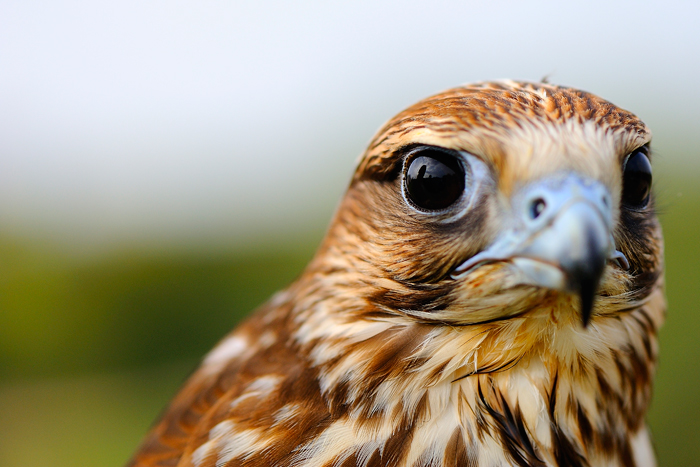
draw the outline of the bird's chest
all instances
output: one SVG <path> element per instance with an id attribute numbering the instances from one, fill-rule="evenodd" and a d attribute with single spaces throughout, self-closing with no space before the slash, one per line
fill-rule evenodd
<path id="1" fill-rule="evenodd" d="M 431 465 L 450 466 L 583 466 L 654 465 L 644 425 L 631 427 L 628 418 L 623 415 L 625 402 L 616 396 L 601 391 L 616 392 L 606 380 L 605 370 L 600 368 L 590 374 L 576 373 L 546 366 L 541 360 L 532 360 L 510 370 L 492 374 L 478 374 L 457 380 L 446 380 L 424 390 L 404 394 L 396 405 L 384 407 L 383 413 L 389 415 L 382 423 L 356 424 L 355 427 L 374 427 L 354 431 L 368 437 L 359 443 L 359 450 L 373 448 L 381 459 L 396 459 L 395 465 L 418 467 Z M 650 464 L 644 464 L 643 459 L 649 459 Z"/>

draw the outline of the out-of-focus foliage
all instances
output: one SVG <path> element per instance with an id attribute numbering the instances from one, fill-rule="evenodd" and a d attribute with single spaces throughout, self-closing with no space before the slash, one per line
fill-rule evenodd
<path id="1" fill-rule="evenodd" d="M 7 237 L 0 237 L 0 298 L 3 304 L 0 319 L 0 378 L 55 375 L 101 369 L 130 368 L 144 364 L 152 365 L 200 355 L 246 314 L 276 290 L 291 282 L 312 255 L 314 247 L 309 244 L 259 247 L 246 252 L 203 252 L 181 249 L 115 251 L 98 258 L 76 259 L 62 255 L 53 248 Z"/>
<path id="2" fill-rule="evenodd" d="M 670 179 L 661 178 L 657 192 L 661 192 L 659 207 L 665 237 L 666 281 L 668 308 L 665 324 L 661 331 L 661 349 L 660 363 L 649 420 L 658 454 L 660 466 L 685 466 L 698 465 L 698 447 L 700 443 L 700 344 L 700 187 L 696 180 Z"/>
<path id="3" fill-rule="evenodd" d="M 96 257 L 67 254 L 59 246 L 10 236 L 0 236 L 0 460 L 0 466 L 41 465 L 62 466 L 123 464 L 160 410 L 204 354 L 243 317 L 299 274 L 312 255 L 322 234 L 317 232 L 302 242 L 284 244 L 259 242 L 243 251 L 209 246 L 195 249 L 156 246 L 118 250 Z"/>
<path id="4" fill-rule="evenodd" d="M 6 235 L 0 238 L 0 443 L 0 466 L 31 465 L 73 466 L 78 465 L 119 466 L 125 462 L 144 432 L 202 355 L 239 320 L 278 289 L 293 280 L 312 255 L 321 234 L 315 234 L 305 242 L 259 246 L 243 252 L 211 248 L 196 250 L 164 247 L 116 250 L 98 257 L 83 257 L 65 254 L 58 246 Z M 700 437 L 700 401 L 697 396 L 700 385 L 700 314 L 696 311 L 700 297 L 700 242 L 700 187 L 674 180 L 661 181 L 661 209 L 666 239 L 668 319 L 661 336 L 661 362 L 650 420 L 661 465 L 694 465 Z"/>

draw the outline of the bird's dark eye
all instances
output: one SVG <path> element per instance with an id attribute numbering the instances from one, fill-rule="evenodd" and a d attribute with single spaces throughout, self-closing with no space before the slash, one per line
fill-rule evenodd
<path id="1" fill-rule="evenodd" d="M 438 210 L 446 208 L 459 199 L 465 188 L 465 174 L 464 169 L 457 157 L 446 151 L 428 148 L 414 152 L 409 162 L 405 177 L 405 189 L 407 197 L 416 207 L 428 210 Z"/>
<path id="2" fill-rule="evenodd" d="M 625 206 L 638 209 L 645 207 L 648 202 L 650 196 L 652 180 L 652 170 L 650 162 L 644 150 L 637 150 L 629 156 L 625 165 L 623 175 L 623 181 L 622 202 Z"/>

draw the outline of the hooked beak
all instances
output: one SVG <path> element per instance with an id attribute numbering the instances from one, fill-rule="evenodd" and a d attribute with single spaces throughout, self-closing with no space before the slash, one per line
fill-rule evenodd
<path id="1" fill-rule="evenodd" d="M 469 259 L 456 268 L 454 277 L 464 276 L 476 268 L 487 263 L 509 261 L 521 272 L 520 283 L 573 293 L 579 296 L 581 318 L 584 328 L 589 323 L 597 291 L 608 261 L 616 261 L 621 268 L 628 269 L 629 265 L 624 255 L 616 249 L 612 233 L 611 197 L 607 189 L 598 182 L 570 174 L 566 174 L 538 181 L 517 192 L 512 199 L 513 212 L 507 216 L 508 222 L 495 241 L 485 250 Z"/>

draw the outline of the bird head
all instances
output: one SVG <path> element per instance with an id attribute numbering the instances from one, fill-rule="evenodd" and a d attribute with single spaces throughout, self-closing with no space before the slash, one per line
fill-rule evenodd
<path id="1" fill-rule="evenodd" d="M 539 313 L 546 319 L 585 327 L 598 317 L 613 316 L 642 302 L 660 280 L 662 256 L 660 227 L 654 213 L 651 189 L 651 133 L 639 118 L 587 92 L 545 84 L 507 81 L 458 87 L 424 100 L 397 115 L 378 132 L 363 155 L 316 262 L 344 274 L 342 281 L 356 285 L 355 293 L 364 298 L 364 316 L 387 317 L 457 326 L 492 322 Z"/>

